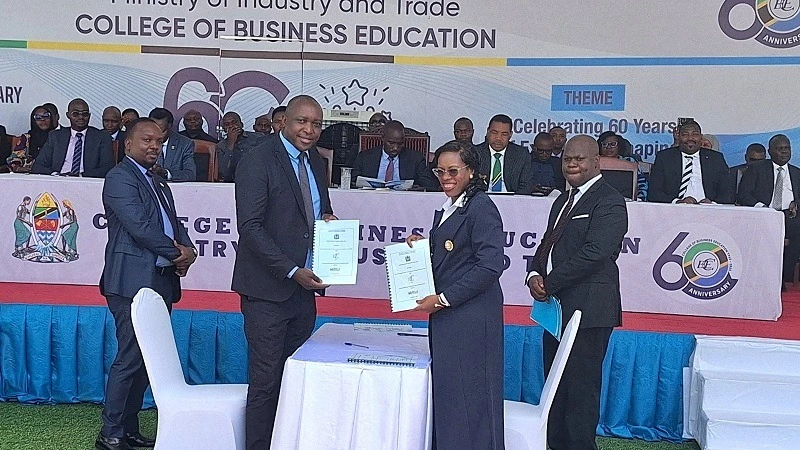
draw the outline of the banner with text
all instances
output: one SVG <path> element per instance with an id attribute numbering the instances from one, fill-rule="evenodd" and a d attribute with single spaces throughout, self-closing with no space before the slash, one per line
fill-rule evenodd
<path id="1" fill-rule="evenodd" d="M 800 139 L 800 115 L 794 114 L 800 86 L 788 81 L 800 62 L 800 3 L 796 0 L 726 0 L 715 2 L 680 0 L 658 3 L 600 0 L 588 8 L 582 2 L 539 2 L 456 0 L 93 0 L 68 7 L 55 0 L 40 0 L 21 7 L 10 1 L 0 3 L 0 15 L 11 18 L 0 31 L 3 76 L 0 83 L 0 120 L 14 135 L 28 131 L 30 111 L 37 105 L 52 101 L 64 110 L 70 98 L 84 97 L 94 114 L 90 122 L 100 128 L 102 108 L 111 105 L 136 108 L 142 115 L 162 104 L 179 117 L 191 108 L 201 111 L 213 135 L 224 112 L 238 111 L 249 130 L 255 119 L 300 92 L 314 96 L 325 108 L 384 112 L 412 128 L 431 133 L 433 148 L 452 138 L 452 123 L 463 115 L 475 121 L 475 142 L 482 141 L 489 117 L 500 112 L 513 117 L 514 141 L 524 144 L 558 124 L 570 134 L 616 131 L 632 143 L 633 151 L 652 163 L 656 151 L 672 145 L 672 131 L 680 117 L 696 118 L 705 132 L 716 136 L 730 166 L 743 163 L 745 146 L 780 132 Z"/>
<path id="2" fill-rule="evenodd" d="M 781 213 L 765 208 L 628 203 L 629 229 L 618 258 L 624 311 L 632 311 L 776 320 L 781 314 L 780 286 L 783 221 Z M 11 195 L 0 197 L 0 236 L 5 236 L 0 243 L 1 281 L 90 285 L 98 282 L 102 270 L 107 232 L 101 196 L 102 180 L 56 178 L 41 176 L 4 175 L 0 179 Z M 329 296 L 388 299 L 384 247 L 415 233 L 427 236 L 435 211 L 445 202 L 444 194 L 345 190 L 331 190 L 334 212 L 341 218 L 361 220 L 358 284 L 330 288 Z M 200 255 L 182 284 L 185 289 L 229 291 L 238 240 L 232 184 L 172 184 L 180 221 L 187 227 Z M 533 301 L 524 283 L 526 268 L 545 229 L 552 198 L 501 196 L 493 198 L 503 217 L 505 237 L 505 271 L 501 279 L 506 305 L 529 305 Z"/>

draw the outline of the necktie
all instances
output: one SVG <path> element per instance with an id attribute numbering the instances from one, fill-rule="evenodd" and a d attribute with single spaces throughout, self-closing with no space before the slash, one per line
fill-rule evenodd
<path id="1" fill-rule="evenodd" d="M 80 173 L 82 158 L 82 141 L 83 133 L 76 133 L 76 141 L 74 149 L 73 159 L 70 173 L 73 175 L 79 175 Z"/>
<path id="2" fill-rule="evenodd" d="M 494 161 L 492 170 L 491 183 L 491 192 L 502 192 L 502 168 L 501 161 L 502 154 L 498 152 L 494 154 Z"/>
<path id="3" fill-rule="evenodd" d="M 164 167 L 165 156 L 166 154 L 167 148 L 167 144 L 166 142 L 162 144 L 162 150 L 159 155 L 157 159 L 157 164 L 162 167 Z"/>
<path id="4" fill-rule="evenodd" d="M 178 228 L 176 214 L 172 210 L 169 205 L 163 192 L 157 180 L 153 178 L 153 175 L 149 172 L 147 172 L 147 176 L 151 178 L 153 188 L 155 192 L 159 202 L 164 210 L 169 219 L 170 224 L 172 227 L 174 234 Z"/>
<path id="5" fill-rule="evenodd" d="M 301 151 L 299 155 L 299 161 L 298 176 L 300 188 L 303 199 L 304 208 L 306 217 L 308 223 L 309 231 L 313 234 L 314 225 L 315 219 L 308 173 L 306 167 L 306 163 L 307 155 L 305 151 Z"/>
<path id="6" fill-rule="evenodd" d="M 389 157 L 389 161 L 385 174 L 384 181 L 389 182 L 387 181 L 392 181 L 394 176 L 394 162 L 395 158 L 393 157 Z"/>
<path id="7" fill-rule="evenodd" d="M 578 189 L 574 188 L 569 191 L 568 199 L 561 214 L 552 230 L 548 233 L 546 233 L 540 245 L 542 248 L 536 253 L 537 257 L 535 263 L 535 267 L 540 268 L 546 272 L 548 258 L 554 245 L 560 238 L 566 226 L 570 219 L 570 212 L 573 205 L 574 199 L 578 192 Z M 546 273 L 541 273 L 543 277 Z"/>
<path id="8" fill-rule="evenodd" d="M 684 161 L 685 161 L 678 197 L 679 199 L 683 199 L 687 192 L 692 173 L 693 164 L 692 162 L 693 158 L 689 155 L 684 155 Z"/>
<path id="9" fill-rule="evenodd" d="M 784 167 L 778 167 L 777 171 L 777 175 L 775 181 L 774 189 L 771 206 L 775 209 L 779 211 L 783 210 L 783 195 L 784 173 Z"/>

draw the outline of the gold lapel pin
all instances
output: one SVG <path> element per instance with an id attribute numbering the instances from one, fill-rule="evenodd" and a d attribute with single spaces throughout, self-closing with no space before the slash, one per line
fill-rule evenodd
<path id="1" fill-rule="evenodd" d="M 453 250 L 454 249 L 454 245 L 452 241 L 450 240 L 446 240 L 444 244 L 444 248 L 449 252 Z"/>

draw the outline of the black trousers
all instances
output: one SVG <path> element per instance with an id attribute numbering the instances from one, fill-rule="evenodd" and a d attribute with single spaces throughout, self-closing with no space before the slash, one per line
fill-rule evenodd
<path id="1" fill-rule="evenodd" d="M 246 449 L 251 450 L 262 450 L 270 448 L 276 414 L 281 381 L 285 362 L 313 333 L 316 317 L 316 306 L 313 292 L 298 288 L 290 298 L 282 303 L 242 295 L 241 308 L 244 318 L 245 335 L 248 345 L 248 372 L 249 384 L 246 409 Z"/>
<path id="2" fill-rule="evenodd" d="M 138 345 L 131 320 L 131 312 L 132 298 L 107 294 L 106 299 L 115 321 L 118 350 L 109 372 L 106 389 L 105 405 L 102 412 L 102 422 L 101 435 L 111 438 L 123 438 L 126 433 L 139 433 L 138 414 L 142 407 L 144 394 L 149 385 L 149 381 L 140 349 Z M 164 298 L 167 308 L 171 312 L 173 299 L 178 298 L 179 286 L 178 275 L 172 274 L 156 275 L 153 289 Z"/>
<path id="3" fill-rule="evenodd" d="M 783 262 L 783 282 L 789 282 L 793 281 L 794 272 L 794 268 L 800 258 L 800 217 L 791 218 L 785 217 L 785 238 L 789 240 L 788 245 L 784 247 Z"/>
<path id="4" fill-rule="evenodd" d="M 579 328 L 574 344 L 549 414 L 547 434 L 548 447 L 552 450 L 597 450 L 595 440 L 600 411 L 600 396 L 602 377 L 602 366 L 612 330 L 609 326 L 600 328 Z M 543 338 L 543 354 L 545 373 L 549 373 L 559 342 L 545 331 Z"/>

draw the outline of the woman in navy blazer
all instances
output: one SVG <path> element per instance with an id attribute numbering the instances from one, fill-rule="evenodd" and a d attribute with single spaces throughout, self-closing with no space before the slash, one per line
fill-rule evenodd
<path id="1" fill-rule="evenodd" d="M 419 300 L 417 310 L 429 313 L 429 337 L 432 361 L 433 415 L 433 448 L 438 450 L 491 449 L 504 449 L 503 426 L 503 363 L 504 359 L 503 296 L 499 280 L 504 268 L 504 239 L 502 221 L 499 211 L 486 193 L 487 185 L 479 176 L 479 156 L 471 146 L 452 140 L 437 150 L 433 169 L 448 199 L 441 210 L 436 210 L 430 236 L 433 271 L 437 294 Z M 423 238 L 417 234 L 406 239 L 409 244 Z"/>

